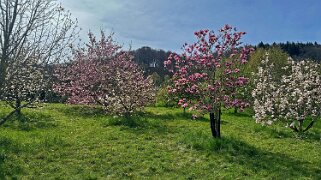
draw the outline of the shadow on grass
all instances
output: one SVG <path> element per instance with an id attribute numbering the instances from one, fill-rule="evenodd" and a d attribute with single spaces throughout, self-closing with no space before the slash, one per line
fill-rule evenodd
<path id="1" fill-rule="evenodd" d="M 154 131 L 158 133 L 164 133 L 168 131 L 167 127 L 160 121 L 152 119 L 146 118 L 148 117 L 137 115 L 133 115 L 135 116 L 127 117 L 110 117 L 107 122 L 106 120 L 103 124 L 103 126 L 107 127 L 110 126 L 120 126 L 121 128 L 121 130 L 125 130 L 130 131 L 136 133 L 143 133 L 147 131 Z"/>
<path id="2" fill-rule="evenodd" d="M 9 138 L 5 137 L 0 137 L 0 179 L 14 179 L 15 176 L 23 172 L 25 170 L 21 167 L 20 163 L 12 163 L 6 164 L 6 160 L 10 162 L 8 154 L 12 153 L 17 154 L 23 150 L 23 147 L 19 145 Z"/>
<path id="3" fill-rule="evenodd" d="M 5 173 L 4 169 L 3 165 L 4 167 L 4 162 L 6 158 L 6 155 L 4 151 L 2 149 L 1 151 L 1 146 L 0 149 L 0 178 L 2 179 L 6 178 L 5 177 L 4 171 Z"/>
<path id="4" fill-rule="evenodd" d="M 191 133 L 184 136 L 181 141 L 189 147 L 199 151 L 203 151 L 209 153 L 209 155 L 218 154 L 228 161 L 232 164 L 237 164 L 246 167 L 246 170 L 250 171 L 250 173 L 244 172 L 245 176 L 259 173 L 268 175 L 272 178 L 282 179 L 303 178 L 314 178 L 318 179 L 321 178 L 321 167 L 317 167 L 311 163 L 298 160 L 281 153 L 273 153 L 265 150 L 259 149 L 235 138 L 228 137 L 224 137 L 220 139 L 215 139 L 208 135 L 203 132 L 196 133 Z"/>
<path id="5" fill-rule="evenodd" d="M 69 106 L 62 108 L 57 109 L 68 117 L 79 117 L 86 118 L 101 117 L 108 116 L 104 110 L 103 107 L 95 106 L 79 106 L 75 105 L 73 106 Z M 164 114 L 157 114 L 150 112 L 138 112 L 135 116 L 145 117 L 149 119 L 162 120 L 192 120 L 192 113 L 186 112 L 187 113 L 179 112 L 172 112 Z M 195 120 L 197 121 L 208 121 L 208 118 L 203 117 L 199 117 Z"/>
<path id="6" fill-rule="evenodd" d="M 321 142 L 321 132 L 316 129 L 312 129 L 309 131 L 302 133 L 295 132 L 289 128 L 283 127 L 285 126 L 280 123 L 278 124 L 273 124 L 272 126 L 268 126 L 262 125 L 254 126 L 253 130 L 254 132 L 255 133 L 263 137 L 270 138 L 278 138 L 282 139 L 287 138 L 291 138 L 304 139 L 305 141 L 312 142 Z"/>
<path id="7" fill-rule="evenodd" d="M 251 118 L 252 120 L 253 114 L 254 113 L 249 112 L 249 110 L 241 112 L 238 112 L 236 113 L 231 110 L 224 110 L 223 113 L 224 115 L 238 117 Z"/>
<path id="8" fill-rule="evenodd" d="M 208 119 L 204 117 L 206 116 L 198 117 L 197 119 L 193 120 L 192 117 L 193 114 L 188 112 L 182 113 L 184 112 L 177 112 L 173 113 L 173 112 L 165 114 L 157 114 L 150 112 L 140 112 L 139 115 L 151 119 L 159 120 L 163 121 L 170 120 L 185 120 L 202 121 L 206 121 L 207 123 Z"/>
<path id="9" fill-rule="evenodd" d="M 45 136 L 38 134 L 35 136 L 30 137 L 20 136 L 17 134 L 12 135 L 11 133 L 4 133 L 0 135 L 0 179 L 20 179 L 15 177 L 21 174 L 27 174 L 29 167 L 26 167 L 26 163 L 28 164 L 29 158 L 28 156 L 24 157 L 24 155 L 36 153 L 40 150 L 45 152 L 49 152 L 61 150 L 62 147 L 70 147 L 71 144 L 69 142 L 65 141 L 64 137 L 58 134 L 52 133 L 47 133 Z M 42 160 L 47 158 L 46 154 L 40 153 L 40 156 L 31 156 L 35 158 Z"/>
<path id="10" fill-rule="evenodd" d="M 305 132 L 300 134 L 301 133 L 292 132 L 293 136 L 294 137 L 300 139 L 304 139 L 305 141 L 312 142 L 321 142 L 321 133 L 317 131 L 307 131 L 309 132 Z M 321 164 L 320 165 L 321 167 Z"/>
<path id="11" fill-rule="evenodd" d="M 263 137 L 266 136 L 268 138 L 293 138 L 293 133 L 290 132 L 285 129 L 280 127 L 280 126 L 275 125 L 273 126 L 257 125 L 256 127 L 255 125 L 253 129 L 254 133 L 255 133 Z"/>
<path id="12" fill-rule="evenodd" d="M 58 126 L 53 117 L 49 115 L 43 114 L 39 112 L 26 112 L 28 113 L 23 113 L 19 115 L 15 115 L 10 118 L 3 126 L 9 128 L 19 130 L 27 131 L 31 131 L 37 129 L 48 129 L 53 128 Z"/>
<path id="13" fill-rule="evenodd" d="M 204 116 L 198 117 L 196 119 L 192 119 L 192 115 L 194 114 L 188 112 L 184 113 L 179 112 L 167 114 L 157 114 L 150 112 L 145 112 L 140 115 L 150 119 L 153 119 L 161 121 L 174 120 L 181 120 L 194 121 L 198 121 L 203 122 L 210 123 L 209 119 L 208 114 Z M 222 126 L 229 123 L 223 119 L 221 121 Z"/>
<path id="14" fill-rule="evenodd" d="M 74 105 L 70 105 L 68 106 L 63 107 L 65 108 L 61 108 L 57 109 L 60 110 L 58 111 L 64 113 L 65 116 L 70 117 L 74 117 L 89 118 L 106 116 L 106 114 L 103 108 L 104 107 L 94 106 L 88 106 Z"/>

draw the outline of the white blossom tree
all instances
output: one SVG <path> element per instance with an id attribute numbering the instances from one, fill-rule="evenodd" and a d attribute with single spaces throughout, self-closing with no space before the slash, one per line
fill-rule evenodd
<path id="1" fill-rule="evenodd" d="M 297 132 L 304 132 L 311 128 L 316 120 L 320 117 L 321 97 L 321 77 L 318 71 L 318 66 L 321 66 L 311 61 L 305 61 L 296 62 L 292 60 L 291 65 L 284 67 L 292 73 L 289 75 L 283 75 L 281 81 L 281 85 L 278 91 L 279 95 L 279 117 L 284 119 L 290 123 L 289 127 Z M 309 117 L 311 119 L 306 128 L 303 127 L 304 121 L 308 121 Z"/>
<path id="2" fill-rule="evenodd" d="M 289 64 L 283 68 L 289 73 L 283 75 L 278 83 L 272 79 L 273 69 L 273 64 L 268 65 L 268 54 L 265 60 L 263 60 L 256 76 L 256 81 L 255 79 L 256 86 L 252 93 L 254 99 L 254 104 L 255 118 L 257 123 L 267 124 L 271 124 L 275 121 L 282 120 L 289 124 L 288 126 L 296 132 L 304 132 L 310 129 L 318 118 L 320 118 L 321 104 L 321 77 L 318 71 L 320 65 L 313 62 L 304 60 L 305 61 L 296 62 L 289 58 Z M 308 125 L 304 128 L 304 124 Z"/>
<path id="3" fill-rule="evenodd" d="M 272 122 L 277 120 L 277 113 L 276 108 L 278 92 L 277 86 L 275 81 L 273 81 L 273 67 L 274 67 L 273 63 L 269 63 L 269 55 L 267 52 L 265 57 L 266 58 L 261 61 L 261 65 L 258 68 L 258 73 L 254 74 L 256 78 L 254 80 L 255 87 L 252 92 L 252 96 L 254 100 L 253 108 L 255 112 L 255 118 L 257 123 L 261 123 L 272 124 Z"/>
<path id="4" fill-rule="evenodd" d="M 77 28 L 76 21 L 72 20 L 70 13 L 62 8 L 60 4 L 55 1 L 49 0 L 0 0 L 0 99 L 6 101 L 14 110 L 6 117 L 0 120 L 0 125 L 8 120 L 10 116 L 16 113 L 20 113 L 20 109 L 28 106 L 37 100 L 40 92 L 45 87 L 46 71 L 52 63 L 58 62 L 67 53 L 66 49 L 75 38 Z"/>

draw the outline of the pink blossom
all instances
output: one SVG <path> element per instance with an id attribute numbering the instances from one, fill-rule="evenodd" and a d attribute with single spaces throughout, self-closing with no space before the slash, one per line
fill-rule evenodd
<path id="1" fill-rule="evenodd" d="M 87 45 L 87 49 L 83 48 L 76 50 L 72 62 L 64 67 L 57 67 L 55 70 L 57 79 L 59 79 L 59 83 L 55 83 L 54 88 L 57 92 L 68 97 L 68 102 L 75 104 L 98 104 L 103 105 L 107 112 L 119 114 L 126 114 L 134 112 L 141 109 L 147 104 L 152 102 L 155 94 L 151 77 L 144 77 L 142 70 L 132 60 L 133 58 L 129 52 L 122 51 L 120 46 L 116 45 L 111 36 L 106 37 L 102 31 L 101 38 L 98 42 L 90 32 L 89 37 L 89 41 Z"/>
<path id="2" fill-rule="evenodd" d="M 237 107 L 241 108 L 247 104 L 242 102 L 246 99 L 235 98 L 238 94 L 238 88 L 247 85 L 248 81 L 247 78 L 240 76 L 241 71 L 241 67 L 247 60 L 251 52 L 250 47 L 241 47 L 239 41 L 244 34 L 243 32 L 236 32 L 230 25 L 226 25 L 221 29 L 219 34 L 216 34 L 212 31 L 204 29 L 194 33 L 197 39 L 197 42 L 190 45 L 185 44 L 183 50 L 185 51 L 179 55 L 173 53 L 167 58 L 172 61 L 172 65 L 166 67 L 170 70 L 174 70 L 171 87 L 178 90 L 173 94 L 175 94 L 180 97 L 188 97 L 189 104 L 188 105 L 201 112 L 213 112 L 215 107 L 225 106 L 226 107 Z M 178 105 L 183 105 L 187 102 L 180 100 Z M 231 55 L 226 57 L 229 52 Z"/>

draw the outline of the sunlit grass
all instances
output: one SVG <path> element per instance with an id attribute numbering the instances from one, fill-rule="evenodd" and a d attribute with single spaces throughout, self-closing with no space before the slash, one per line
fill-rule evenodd
<path id="1" fill-rule="evenodd" d="M 45 179 L 99 179 L 148 178 L 175 179 L 179 178 L 188 179 L 205 179 L 222 178 L 233 179 L 237 178 L 246 179 L 250 178 L 285 179 L 321 179 L 321 127 L 318 121 L 308 134 L 298 137 L 288 129 L 280 125 L 265 127 L 255 123 L 250 113 L 233 114 L 229 111 L 223 112 L 222 133 L 222 139 L 212 139 L 207 116 L 198 120 L 191 120 L 189 114 L 183 114 L 181 109 L 154 107 L 147 108 L 145 113 L 140 114 L 129 119 L 104 115 L 103 109 L 57 104 L 47 104 L 41 109 L 29 109 L 23 110 L 24 117 L 23 122 L 13 119 L 0 128 L 0 179 L 6 178 Z M 1 106 L 0 113 L 2 118 L 7 111 L 6 107 Z"/>

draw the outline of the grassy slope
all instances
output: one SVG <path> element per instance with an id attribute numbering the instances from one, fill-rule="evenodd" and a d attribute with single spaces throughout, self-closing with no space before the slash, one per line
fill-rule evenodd
<path id="1" fill-rule="evenodd" d="M 158 108 L 148 108 L 144 118 L 135 118 L 131 120 L 123 120 L 103 115 L 102 110 L 56 104 L 46 105 L 41 109 L 23 110 L 28 120 L 24 123 L 11 122 L 0 128 L 0 179 L 14 177 L 32 179 L 48 179 L 52 178 L 65 179 L 125 178 L 158 177 L 169 179 L 186 178 L 190 179 L 199 178 L 237 178 L 246 179 L 250 177 L 258 179 L 264 178 L 291 179 L 303 178 L 312 179 L 321 179 L 321 123 L 317 124 L 305 138 L 295 138 L 292 132 L 282 126 L 264 127 L 254 123 L 250 115 L 244 114 L 235 115 L 228 112 L 223 113 L 222 134 L 223 138 L 219 140 L 211 138 L 209 124 L 207 118 L 200 120 L 191 120 L 178 109 Z M 2 118 L 8 109 L 0 105 L 0 114 Z"/>

